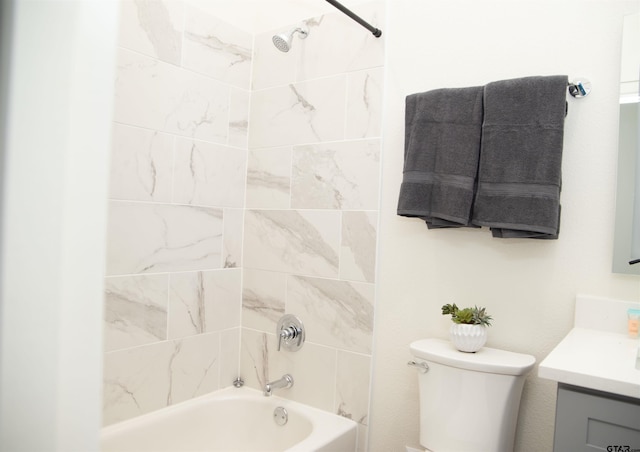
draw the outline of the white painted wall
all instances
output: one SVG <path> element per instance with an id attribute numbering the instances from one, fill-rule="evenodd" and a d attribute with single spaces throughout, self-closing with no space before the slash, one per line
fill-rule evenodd
<path id="1" fill-rule="evenodd" d="M 407 367 L 409 342 L 423 337 L 446 337 L 450 320 L 440 315 L 440 306 L 446 302 L 486 306 L 495 319 L 487 346 L 533 354 L 540 362 L 571 328 L 576 292 L 640 302 L 640 281 L 637 276 L 611 274 L 616 164 L 620 44 L 623 13 L 637 10 L 638 2 L 538 1 L 391 0 L 388 5 L 385 117 L 383 136 L 383 176 L 379 247 L 378 297 L 376 314 L 370 451 L 401 451 L 405 445 L 418 446 L 418 393 L 416 371 Z M 471 86 L 520 76 L 555 74 L 588 77 L 594 86 L 589 97 L 578 100 L 568 96 L 569 110 L 565 125 L 561 233 L 558 241 L 504 240 L 492 238 L 488 230 L 451 230 L 429 231 L 421 221 L 395 215 L 403 165 L 404 99 L 407 94 L 443 87 Z M 516 451 L 551 451 L 555 401 L 555 383 L 537 378 L 535 369 L 525 385 L 516 441 Z"/>
<path id="2" fill-rule="evenodd" d="M 107 1 L 80 2 L 30 1 L 15 1 L 10 68 L 1 74 L 8 79 L 8 99 L 2 105 L 7 115 L 6 133 L 3 137 L 2 237 L 0 308 L 0 449 L 15 451 L 44 451 L 97 450 L 101 411 L 102 333 L 102 279 L 104 271 L 108 157 L 114 74 L 117 4 Z"/>

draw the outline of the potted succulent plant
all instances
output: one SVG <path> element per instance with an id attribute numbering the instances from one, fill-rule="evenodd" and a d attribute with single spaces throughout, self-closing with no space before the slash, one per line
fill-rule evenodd
<path id="1" fill-rule="evenodd" d="M 476 307 L 459 309 L 455 304 L 446 304 L 442 306 L 442 315 L 451 315 L 451 319 L 453 323 L 450 330 L 450 337 L 453 344 L 459 351 L 466 352 L 476 352 L 486 343 L 487 337 L 487 327 L 491 326 L 492 317 L 486 313 L 486 308 L 480 308 Z"/>

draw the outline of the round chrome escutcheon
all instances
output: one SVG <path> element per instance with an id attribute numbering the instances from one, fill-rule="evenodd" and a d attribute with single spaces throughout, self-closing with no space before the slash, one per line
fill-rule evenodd
<path id="1" fill-rule="evenodd" d="M 273 413 L 273 417 L 275 422 L 277 425 L 281 426 L 285 425 L 288 421 L 288 414 L 285 408 L 283 407 L 276 407 Z"/>

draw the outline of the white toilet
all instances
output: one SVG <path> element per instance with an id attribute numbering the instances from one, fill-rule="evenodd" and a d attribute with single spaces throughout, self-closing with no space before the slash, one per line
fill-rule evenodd
<path id="1" fill-rule="evenodd" d="M 456 350 L 449 341 L 440 339 L 424 339 L 410 343 L 410 349 L 418 365 L 425 362 L 429 370 L 419 369 L 420 417 L 420 444 L 431 452 L 513 452 L 515 432 L 521 395 L 526 375 L 534 366 L 536 360 L 533 356 L 484 347 L 476 353 L 466 353 Z"/>

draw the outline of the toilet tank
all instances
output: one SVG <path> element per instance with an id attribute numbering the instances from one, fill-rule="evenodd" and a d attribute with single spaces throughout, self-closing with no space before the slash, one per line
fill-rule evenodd
<path id="1" fill-rule="evenodd" d="M 521 395 L 526 375 L 534 366 L 536 360 L 533 356 L 484 347 L 476 353 L 466 353 L 456 350 L 449 341 L 438 339 L 424 339 L 411 343 L 410 350 L 418 362 L 426 362 L 430 370 L 419 374 L 420 412 L 420 444 L 432 452 L 511 452 L 513 448 Z"/>

